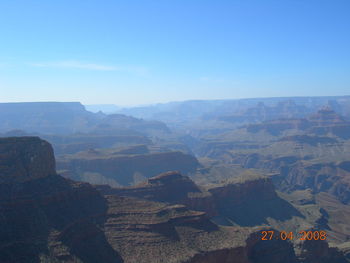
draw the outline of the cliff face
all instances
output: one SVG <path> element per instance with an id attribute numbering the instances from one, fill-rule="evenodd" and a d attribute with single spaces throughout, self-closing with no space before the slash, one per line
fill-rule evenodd
<path id="1" fill-rule="evenodd" d="M 167 171 L 178 170 L 185 174 L 190 173 L 195 171 L 199 164 L 196 158 L 190 155 L 179 152 L 167 152 L 163 153 L 142 154 L 132 155 L 113 155 L 100 157 L 98 156 L 87 157 L 77 156 L 72 156 L 68 158 L 60 158 L 57 162 L 57 166 L 59 170 L 64 170 L 68 171 L 68 176 L 73 179 L 85 181 L 88 181 L 86 174 L 97 173 L 103 178 L 112 179 L 122 185 L 130 185 L 134 183 L 137 177 L 148 178 Z M 94 182 L 97 184 L 106 183 L 102 181 L 100 182 Z"/>
<path id="2" fill-rule="evenodd" d="M 54 169 L 55 165 L 51 146 L 46 142 L 34 137 L 25 137 L 21 138 L 7 138 L 0 141 L 1 156 L 0 209 L 0 262 L 38 262 L 45 259 L 51 262 L 57 260 L 70 262 L 82 260 L 86 262 L 96 262 L 98 257 L 104 262 L 120 262 L 118 254 L 108 244 L 104 238 L 103 232 L 97 228 L 96 222 L 104 223 L 95 216 L 103 213 L 107 208 L 104 198 L 94 189 L 90 185 L 68 181 L 56 174 Z M 72 238 L 65 239 L 68 234 Z M 83 244 L 78 240 L 85 240 Z"/>

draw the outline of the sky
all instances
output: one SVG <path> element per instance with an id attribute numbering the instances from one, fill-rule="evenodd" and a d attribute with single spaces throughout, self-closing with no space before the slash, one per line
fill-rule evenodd
<path id="1" fill-rule="evenodd" d="M 85 104 L 116 104 L 122 106 L 197 99 L 228 99 L 260 97 L 350 95 L 350 0 L 344 0 L 175 0 L 124 0 L 62 0 L 58 1 L 36 0 L 0 0 L 0 102 L 47 101 L 79 101 Z"/>

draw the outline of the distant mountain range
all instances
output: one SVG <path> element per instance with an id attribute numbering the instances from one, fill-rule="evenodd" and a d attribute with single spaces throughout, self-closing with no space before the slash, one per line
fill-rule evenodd
<path id="1" fill-rule="evenodd" d="M 302 117 L 309 113 L 317 111 L 322 106 L 329 105 L 337 112 L 345 116 L 350 117 L 350 96 L 330 96 L 326 97 L 291 97 L 269 98 L 236 99 L 228 100 L 196 100 L 158 104 L 148 106 L 127 108 L 119 110 L 118 112 L 140 118 L 160 120 L 167 123 L 178 122 L 186 122 L 198 119 L 218 119 L 237 122 L 254 120 L 259 121 L 276 118 L 287 117 Z"/>

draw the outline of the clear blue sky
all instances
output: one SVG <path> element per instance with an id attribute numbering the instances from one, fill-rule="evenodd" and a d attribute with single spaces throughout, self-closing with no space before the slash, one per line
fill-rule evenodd
<path id="1" fill-rule="evenodd" d="M 129 105 L 192 99 L 211 99 L 257 97 L 321 95 L 350 95 L 350 0 L 244 0 L 216 1 L 196 0 L 118 1 L 62 0 L 58 1 L 16 0 L 1 0 L 0 5 L 0 102 L 21 101 L 80 101 L 86 104 L 103 103 Z"/>

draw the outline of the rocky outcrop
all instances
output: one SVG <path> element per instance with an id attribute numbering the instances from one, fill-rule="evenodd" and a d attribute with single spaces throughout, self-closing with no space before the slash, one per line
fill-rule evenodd
<path id="1" fill-rule="evenodd" d="M 43 141 L 37 137 L 15 137 L 11 138 L 0 138 L 0 183 L 24 182 L 29 180 L 42 178 L 56 174 L 53 150 L 50 144 L 45 141 Z"/>

